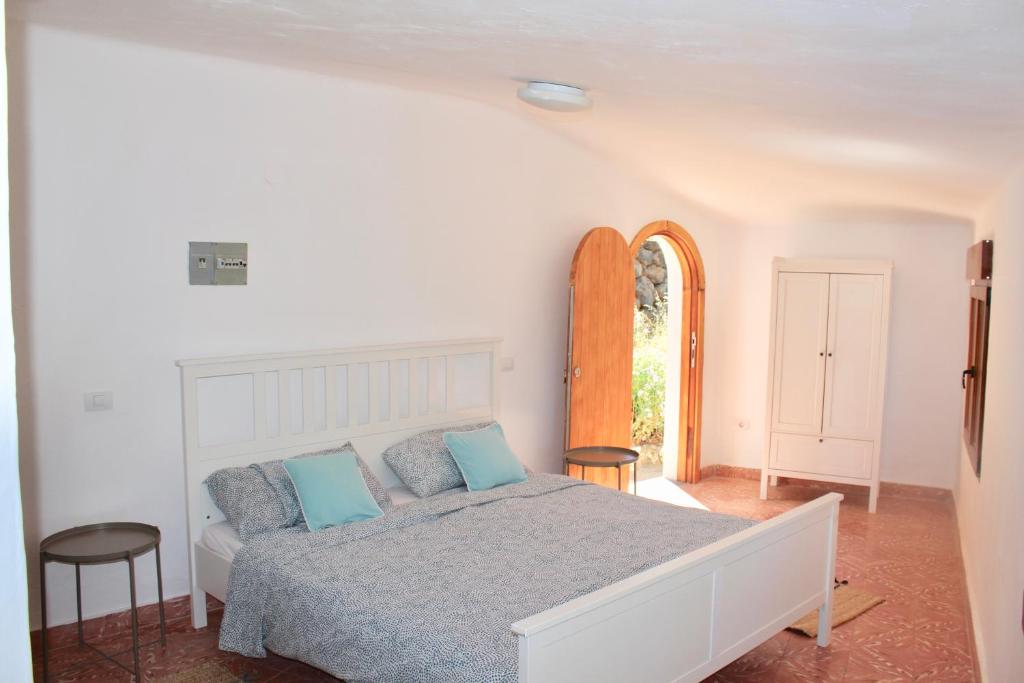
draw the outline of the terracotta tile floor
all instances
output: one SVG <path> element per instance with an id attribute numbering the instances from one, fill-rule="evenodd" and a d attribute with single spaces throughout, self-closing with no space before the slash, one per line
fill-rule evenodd
<path id="1" fill-rule="evenodd" d="M 975 681 L 974 656 L 954 509 L 949 499 L 882 496 L 876 516 L 866 512 L 866 495 L 852 494 L 842 504 L 837 574 L 853 585 L 885 597 L 887 602 L 835 630 L 831 647 L 822 650 L 810 639 L 785 631 L 708 679 L 715 682 L 826 681 Z M 142 651 L 142 664 L 147 682 L 210 660 L 219 662 L 246 681 L 303 682 L 336 680 L 306 665 L 271 655 L 266 659 L 250 659 L 218 651 L 216 642 L 221 610 L 211 610 L 209 627 L 195 632 L 189 625 L 187 598 L 168 604 L 168 647 L 153 646 Z M 757 482 L 739 479 L 715 478 L 681 488 L 710 509 L 765 520 L 821 493 L 804 486 L 782 486 L 773 489 L 768 502 L 757 499 Z M 92 663 L 95 658 L 75 645 L 74 627 L 59 627 L 51 632 L 50 681 L 130 681 L 132 676 L 108 663 Z M 113 651 L 131 646 L 123 614 L 88 622 L 86 637 Z M 156 610 L 143 608 L 143 643 L 156 635 Z M 38 638 L 34 638 L 38 681 L 42 680 Z"/>
<path id="2" fill-rule="evenodd" d="M 812 639 L 784 631 L 708 679 L 715 682 L 762 681 L 944 681 L 971 682 L 977 680 L 971 625 L 954 507 L 950 497 L 881 496 L 876 515 L 868 514 L 866 493 L 847 493 L 841 508 L 836 575 L 852 585 L 885 598 L 885 603 L 835 629 L 829 648 L 818 648 Z M 771 489 L 768 502 L 758 500 L 758 481 L 716 478 L 680 487 L 712 510 L 759 519 L 767 519 L 822 493 L 806 486 L 786 485 Z"/>

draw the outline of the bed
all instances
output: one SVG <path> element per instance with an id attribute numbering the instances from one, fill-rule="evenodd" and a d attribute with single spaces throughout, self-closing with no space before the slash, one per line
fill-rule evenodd
<path id="1" fill-rule="evenodd" d="M 228 603 L 220 641 L 230 649 L 258 657 L 265 647 L 353 680 L 515 680 L 533 683 L 572 681 L 695 681 L 726 665 L 813 609 L 819 609 L 819 646 L 829 642 L 839 496 L 832 493 L 760 524 L 658 504 L 554 475 L 537 473 L 521 484 L 407 502 L 377 520 L 312 534 L 286 530 L 244 543 L 232 538 L 202 482 L 213 471 L 351 442 L 396 498 L 398 481 L 379 455 L 388 445 L 425 429 L 462 425 L 498 417 L 499 339 L 477 340 L 181 361 L 193 626 L 206 626 L 206 593 Z M 446 556 L 460 558 L 469 586 L 458 592 L 437 551 L 444 542 L 455 543 Z M 426 570 L 439 584 L 420 589 L 410 577 Z M 347 630 L 308 628 L 316 621 L 348 624 Z M 492 596 L 472 586 L 481 581 L 502 585 Z M 632 527 L 612 523 L 623 518 L 640 520 Z M 624 634 L 643 633 L 615 648 Z M 521 557 L 525 566 L 499 569 Z"/>

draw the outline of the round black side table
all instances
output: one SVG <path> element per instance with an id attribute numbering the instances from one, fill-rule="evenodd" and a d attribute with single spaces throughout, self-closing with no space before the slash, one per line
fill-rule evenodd
<path id="1" fill-rule="evenodd" d="M 585 467 L 617 467 L 618 488 L 621 492 L 621 470 L 624 465 L 633 465 L 633 481 L 634 495 L 637 495 L 637 462 L 640 454 L 635 450 L 621 447 L 605 446 L 576 447 L 565 452 L 564 457 L 564 473 L 568 476 L 569 464 L 581 466 L 581 478 L 585 478 Z"/>
<path id="2" fill-rule="evenodd" d="M 46 562 L 56 562 L 75 565 L 78 639 L 79 646 L 86 646 L 101 656 L 133 674 L 136 683 L 142 681 L 139 660 L 139 648 L 157 643 L 166 646 L 166 627 L 163 601 L 162 578 L 159 546 L 161 538 L 159 529 L 155 526 L 131 522 L 110 522 L 76 527 L 55 533 L 40 542 L 41 601 L 42 607 L 41 639 L 44 683 L 48 675 L 46 580 Z M 105 653 L 84 640 L 83 630 L 81 588 L 81 565 L 104 564 L 126 560 L 129 571 L 132 625 L 132 649 L 110 654 Z M 155 548 L 160 626 L 160 639 L 139 645 L 135 579 L 135 558 Z M 133 653 L 134 669 L 130 669 L 113 657 L 129 652 Z"/>

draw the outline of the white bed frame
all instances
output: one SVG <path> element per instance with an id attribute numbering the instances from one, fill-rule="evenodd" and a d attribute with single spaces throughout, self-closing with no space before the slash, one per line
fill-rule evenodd
<path id="1" fill-rule="evenodd" d="M 178 361 L 181 368 L 193 627 L 206 626 L 206 594 L 225 601 L 231 561 L 200 543 L 204 527 L 224 519 L 201 482 L 213 471 L 351 442 L 386 486 L 400 483 L 379 455 L 387 446 L 423 429 L 498 417 L 499 339 L 481 339 L 420 344 Z M 575 681 L 698 681 L 733 661 L 814 609 L 819 609 L 818 645 L 828 645 L 831 629 L 831 608 L 840 494 L 830 493 L 742 532 L 621 581 L 510 625 L 519 642 L 519 680 L 523 683 L 565 683 Z M 226 443 L 217 428 L 222 415 L 242 420 L 241 438 Z M 366 366 L 369 382 L 362 383 L 351 368 Z M 347 401 L 347 421 L 337 418 L 340 397 Z M 302 411 L 301 426 L 292 421 L 294 410 Z M 344 367 L 347 387 L 337 381 L 341 372 Z"/>

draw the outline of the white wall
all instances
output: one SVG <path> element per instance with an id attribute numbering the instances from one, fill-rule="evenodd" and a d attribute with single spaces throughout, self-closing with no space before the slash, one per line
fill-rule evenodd
<path id="1" fill-rule="evenodd" d="M 975 230 L 975 240 L 993 239 L 994 254 L 986 393 L 980 480 L 976 476 L 965 452 L 959 459 L 959 480 L 955 493 L 966 572 L 980 662 L 985 680 L 993 682 L 1024 680 L 1024 634 L 1022 628 L 1022 597 L 1024 593 L 1024 401 L 1021 396 L 1024 385 L 1024 176 L 1024 168 L 1011 179 L 987 207 Z M 966 319 L 961 317 L 961 326 L 966 329 Z"/>
<path id="2" fill-rule="evenodd" d="M 30 550 L 44 535 L 75 524 L 122 519 L 156 523 L 164 533 L 166 594 L 188 592 L 178 375 L 175 358 L 491 335 L 502 336 L 517 369 L 503 375 L 502 415 L 513 446 L 532 466 L 555 471 L 561 466 L 562 382 L 568 268 L 576 242 L 593 225 L 614 225 L 628 237 L 649 221 L 666 217 L 690 228 L 703 251 L 710 283 L 707 298 L 706 450 L 716 451 L 723 323 L 728 278 L 723 275 L 723 251 L 733 240 L 733 229 L 720 219 L 655 189 L 555 134 L 485 105 L 429 94 L 32 28 L 17 41 L 12 82 L 20 110 L 11 113 L 16 138 L 14 238 L 17 333 L 23 353 L 19 385 L 22 413 L 26 538 Z M 187 240 L 248 241 L 248 287 L 188 287 L 186 266 Z M 124 608 L 128 600 L 124 565 L 86 570 L 84 606 L 87 616 Z M 73 620 L 73 576 L 66 567 L 55 566 L 50 575 L 52 624 Z M 84 413 L 82 392 L 113 390 L 114 410 Z M 155 599 L 151 561 L 140 561 L 141 601 Z"/>
<path id="3" fill-rule="evenodd" d="M 731 358 L 728 396 L 723 402 L 720 463 L 759 468 L 763 459 L 769 329 L 771 260 L 775 256 L 891 259 L 895 262 L 889 355 L 881 459 L 881 480 L 947 488 L 953 487 L 957 457 L 961 364 L 965 355 L 962 320 L 967 304 L 963 257 L 970 242 L 970 223 L 952 217 L 881 208 L 873 210 L 840 209 L 815 212 L 787 227 L 755 227 L 745 231 L 732 265 L 739 292 L 724 354 Z M 738 428 L 741 419 L 751 425 L 745 430 Z"/>
<path id="4" fill-rule="evenodd" d="M 15 391 L 15 339 L 11 312 L 10 229 L 8 218 L 8 164 L 0 165 L 0 616 L 0 660 L 3 664 L 5 679 L 12 682 L 32 681 L 31 651 L 28 634 L 28 606 L 26 584 L 26 566 L 22 522 L 22 511 L 18 459 L 18 414 Z M 7 92 L 6 59 L 0 59 L 0 148 L 7 159 Z M 5 33 L 0 30 L 0 54 L 5 54 Z M 4 0 L 0 0 L 0 15 L 4 10 Z"/>

